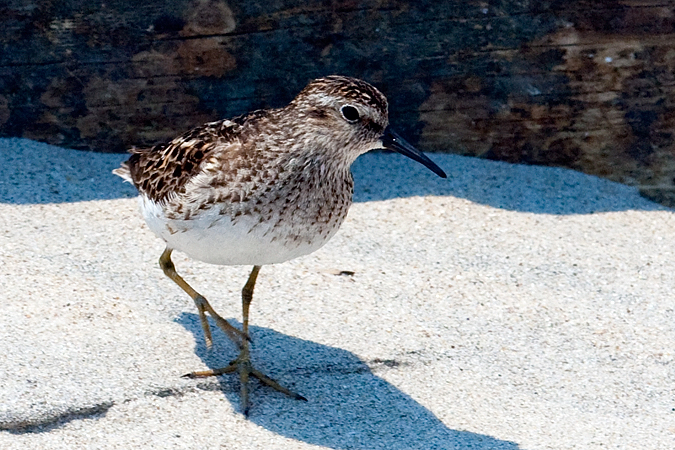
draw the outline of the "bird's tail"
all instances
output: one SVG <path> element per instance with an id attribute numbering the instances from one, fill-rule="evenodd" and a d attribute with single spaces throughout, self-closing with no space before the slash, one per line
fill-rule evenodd
<path id="1" fill-rule="evenodd" d="M 112 173 L 119 176 L 125 181 L 130 183 L 133 184 L 133 181 L 128 163 L 127 162 L 123 162 L 119 168 L 113 170 Z"/>
<path id="2" fill-rule="evenodd" d="M 121 163 L 121 166 L 118 168 L 113 170 L 112 173 L 121 177 L 125 181 L 134 184 L 132 172 L 132 167 L 138 163 L 138 155 L 147 152 L 152 151 L 152 149 L 140 148 L 134 146 L 128 151 L 131 153 L 131 157 L 126 161 Z"/>

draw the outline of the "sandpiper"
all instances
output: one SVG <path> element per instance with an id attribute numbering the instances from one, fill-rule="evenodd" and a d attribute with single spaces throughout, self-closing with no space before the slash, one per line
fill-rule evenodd
<path id="1" fill-rule="evenodd" d="M 159 260 L 163 272 L 186 292 L 196 303 L 208 348 L 213 343 L 206 312 L 239 348 L 239 356 L 225 368 L 191 373 L 186 377 L 203 377 L 238 372 L 240 377 L 242 413 L 249 414 L 248 377 L 253 376 L 263 383 L 296 399 L 306 400 L 252 367 L 249 351 L 249 309 L 257 276 L 262 265 L 279 263 L 313 252 L 321 247 L 335 234 L 345 218 L 352 201 L 353 183 L 350 167 L 358 156 L 373 149 L 391 149 L 421 163 L 441 177 L 447 177 L 438 166 L 395 133 L 388 125 L 388 105 L 383 93 L 362 80 L 343 76 L 329 76 L 311 81 L 287 106 L 277 109 L 259 110 L 233 118 L 209 123 L 194 129 L 167 143 L 148 149 L 133 149 L 131 157 L 115 173 L 138 188 L 142 214 L 149 228 L 167 244 Z M 253 265 L 253 269 L 242 291 L 243 322 L 241 331 L 217 314 L 205 298 L 196 291 L 176 272 L 171 256 L 172 250 L 178 250 L 197 260 L 220 265 Z"/>

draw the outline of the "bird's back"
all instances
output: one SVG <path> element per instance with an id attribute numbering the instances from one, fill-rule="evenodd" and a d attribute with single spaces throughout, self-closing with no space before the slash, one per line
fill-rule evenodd
<path id="1" fill-rule="evenodd" d="M 265 116 L 266 111 L 255 111 L 248 114 L 229 119 L 208 123 L 193 129 L 167 143 L 158 145 L 148 149 L 132 149 L 130 159 L 113 172 L 133 184 L 138 189 L 140 194 L 156 202 L 165 202 L 172 197 L 185 193 L 187 186 L 192 179 L 200 174 L 211 156 L 217 151 L 230 153 L 226 159 L 232 163 L 245 158 L 245 151 L 251 146 L 241 145 L 246 138 L 246 130 Z"/>

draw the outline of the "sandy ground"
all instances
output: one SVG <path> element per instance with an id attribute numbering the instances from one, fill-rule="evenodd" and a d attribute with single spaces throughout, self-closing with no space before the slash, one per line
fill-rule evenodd
<path id="1" fill-rule="evenodd" d="M 126 157 L 66 150 L 20 139 L 3 139 L 0 143 L 0 444 L 1 449 L 311 449 L 675 449 L 675 218 L 672 211 L 640 198 L 635 189 L 563 169 L 517 166 L 449 155 L 431 155 L 450 175 L 443 181 L 418 164 L 393 154 L 366 154 L 354 165 L 357 201 L 340 233 L 319 252 L 284 264 L 262 267 L 252 307 L 253 358 L 257 366 L 308 398 L 308 402 L 294 401 L 253 382 L 251 419 L 240 415 L 238 380 L 232 377 L 192 380 L 179 377 L 187 372 L 225 365 L 237 352 L 222 333 L 214 332 L 214 350 L 207 351 L 193 302 L 163 275 L 156 262 L 164 245 L 146 229 L 138 213 L 134 189 L 109 173 Z M 241 314 L 239 294 L 250 268 L 209 266 L 175 254 L 177 269 L 225 316 L 237 324 Z"/>

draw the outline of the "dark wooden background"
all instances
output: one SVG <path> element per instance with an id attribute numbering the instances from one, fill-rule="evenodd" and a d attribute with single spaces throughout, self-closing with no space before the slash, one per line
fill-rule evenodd
<path id="1" fill-rule="evenodd" d="M 647 196 L 675 205 L 675 97 L 675 6 L 672 1 L 642 0 L 574 1 L 421 1 L 378 0 L 326 1 L 116 0 L 93 2 L 86 0 L 5 0 L 0 6 L 0 136 L 21 136 L 72 148 L 114 152 L 163 141 L 202 122 L 286 103 L 312 78 L 335 73 L 359 77 L 376 84 L 389 98 L 392 124 L 422 150 L 458 153 L 511 162 L 564 166 L 640 187 Z"/>

